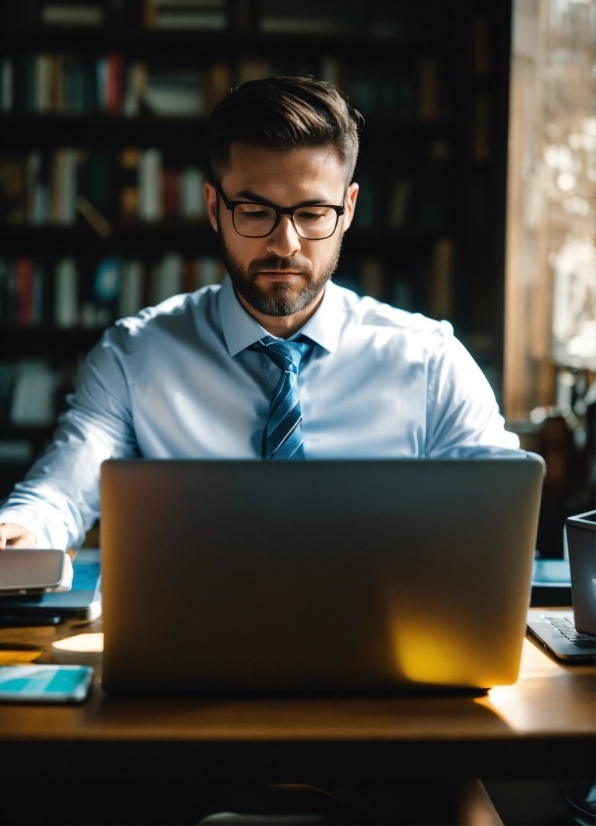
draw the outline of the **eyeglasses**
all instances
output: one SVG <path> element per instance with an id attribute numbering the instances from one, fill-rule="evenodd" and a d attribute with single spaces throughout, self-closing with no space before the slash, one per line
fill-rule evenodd
<path id="1" fill-rule="evenodd" d="M 291 208 L 281 208 L 272 205 L 241 201 L 228 201 L 219 184 L 215 184 L 216 189 L 228 210 L 232 211 L 232 222 L 237 233 L 243 237 L 260 238 L 268 236 L 278 225 L 282 215 L 289 215 L 295 230 L 300 237 L 307 240 L 323 240 L 332 236 L 336 230 L 339 218 L 345 211 L 344 207 L 333 205 L 320 205 L 302 206 Z"/>

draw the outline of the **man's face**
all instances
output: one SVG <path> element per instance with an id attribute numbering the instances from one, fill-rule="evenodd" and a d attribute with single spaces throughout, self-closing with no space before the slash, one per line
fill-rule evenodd
<path id="1" fill-rule="evenodd" d="M 286 151 L 279 151 L 236 143 L 232 146 L 229 167 L 221 182 L 221 189 L 229 201 L 263 202 L 281 207 L 321 204 L 344 206 L 346 211 L 332 236 L 321 240 L 306 240 L 298 235 L 289 215 L 283 215 L 271 234 L 262 238 L 249 238 L 239 235 L 234 228 L 231 214 L 210 183 L 205 186 L 209 217 L 213 227 L 219 232 L 224 260 L 228 272 L 241 299 L 258 313 L 267 316 L 293 316 L 318 303 L 317 299 L 336 268 L 343 234 L 351 222 L 358 186 L 353 184 L 346 190 L 345 170 L 337 150 L 332 147 L 304 148 Z"/>

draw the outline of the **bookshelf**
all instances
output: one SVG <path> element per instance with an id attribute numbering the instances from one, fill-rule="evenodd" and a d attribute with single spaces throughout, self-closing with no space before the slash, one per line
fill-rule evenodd
<path id="1" fill-rule="evenodd" d="M 362 187 L 355 224 L 346 235 L 336 279 L 341 283 L 403 308 L 450 320 L 500 395 L 502 364 L 504 239 L 510 7 L 485 0 L 405 0 L 399 3 L 320 0 L 26 0 L 0 9 L 0 498 L 19 479 L 47 439 L 85 353 L 115 318 L 163 297 L 221 279 L 217 239 L 207 226 L 199 195 L 207 167 L 206 114 L 231 85 L 273 73 L 315 74 L 337 83 L 366 118 L 356 176 Z M 30 424 L 26 411 L 28 403 L 46 410 L 46 418 Z M 40 405 L 31 371 L 51 396 Z"/>

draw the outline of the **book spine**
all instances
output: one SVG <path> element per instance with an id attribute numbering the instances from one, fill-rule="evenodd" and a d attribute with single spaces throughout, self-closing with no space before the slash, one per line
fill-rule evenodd
<path id="1" fill-rule="evenodd" d="M 174 219 L 179 217 L 181 213 L 181 174 L 176 170 L 161 170 L 160 183 L 162 195 L 162 214 L 164 219 Z"/>
<path id="2" fill-rule="evenodd" d="M 188 167 L 182 174 L 181 213 L 182 217 L 191 220 L 203 219 L 206 215 L 206 207 L 203 193 L 205 178 L 203 171 L 196 167 Z"/>
<path id="3" fill-rule="evenodd" d="M 436 61 L 430 59 L 420 60 L 418 67 L 418 85 L 417 116 L 422 121 L 431 121 L 436 119 L 438 115 L 438 70 Z"/>
<path id="4" fill-rule="evenodd" d="M 122 54 L 109 54 L 106 60 L 106 69 L 105 110 L 114 113 L 121 113 L 123 104 L 123 88 L 124 60 Z"/>
<path id="5" fill-rule="evenodd" d="M 158 149 L 149 149 L 141 153 L 139 167 L 139 184 L 140 192 L 139 213 L 142 220 L 153 222 L 161 220 L 163 213 L 160 187 L 161 153 Z"/>
<path id="6" fill-rule="evenodd" d="M 103 111 L 106 109 L 107 97 L 107 58 L 98 58 L 95 64 L 95 91 L 96 107 L 98 111 Z"/>
<path id="7" fill-rule="evenodd" d="M 432 253 L 431 270 L 430 308 L 432 317 L 439 319 L 447 319 L 452 316 L 453 272 L 453 261 L 454 257 L 453 242 L 448 238 L 441 238 L 435 242 Z"/>
<path id="8" fill-rule="evenodd" d="M 153 303 L 158 304 L 167 299 L 180 293 L 182 288 L 183 264 L 182 258 L 177 253 L 170 253 L 164 257 L 154 270 L 153 277 Z"/>
<path id="9" fill-rule="evenodd" d="M 40 264 L 34 264 L 33 268 L 30 323 L 35 326 L 39 326 L 43 323 L 44 309 L 44 267 Z"/>
<path id="10" fill-rule="evenodd" d="M 379 300 L 383 297 L 384 287 L 384 266 L 382 262 L 375 260 L 365 261 L 362 266 L 361 280 L 362 290 L 364 294 Z"/>
<path id="11" fill-rule="evenodd" d="M 132 260 L 125 263 L 122 274 L 122 280 L 120 293 L 118 301 L 118 317 L 124 317 L 134 315 L 140 311 L 143 307 L 144 277 L 144 272 L 143 265 L 140 261 Z"/>
<path id="12" fill-rule="evenodd" d="M 77 212 L 77 178 L 79 153 L 77 149 L 68 148 L 64 150 L 62 170 L 62 179 L 60 185 L 60 213 L 61 223 L 65 225 L 72 225 L 76 222 Z"/>
<path id="13" fill-rule="evenodd" d="M 31 258 L 27 257 L 22 257 L 17 260 L 16 264 L 17 286 L 17 323 L 21 326 L 30 326 L 32 319 L 32 303 L 33 281 L 33 262 Z"/>
<path id="14" fill-rule="evenodd" d="M 77 271 L 75 261 L 71 258 L 65 258 L 57 264 L 55 273 L 54 310 L 54 321 L 57 327 L 67 328 L 75 326 L 78 322 L 78 296 Z"/>
<path id="15" fill-rule="evenodd" d="M 219 259 L 208 256 L 199 258 L 200 268 L 199 286 L 202 287 L 215 284 L 219 284 L 223 279 L 225 272 L 223 264 Z"/>
<path id="16" fill-rule="evenodd" d="M 0 111 L 5 112 L 12 112 L 14 105 L 14 65 L 12 59 L 4 58 L 0 65 Z"/>
<path id="17" fill-rule="evenodd" d="M 41 54 L 34 59 L 34 80 L 33 103 L 33 110 L 37 113 L 46 113 L 50 111 L 50 105 L 51 63 L 51 59 L 49 55 Z"/>

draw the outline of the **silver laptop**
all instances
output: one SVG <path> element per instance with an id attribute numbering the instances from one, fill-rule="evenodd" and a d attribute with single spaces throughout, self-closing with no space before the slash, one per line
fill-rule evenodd
<path id="1" fill-rule="evenodd" d="M 567 518 L 566 525 L 566 536 L 569 555 L 573 612 L 538 610 L 530 611 L 528 617 L 528 628 L 539 641 L 553 654 L 558 658 L 569 662 L 592 662 L 596 657 L 596 510 Z"/>
<path id="2" fill-rule="evenodd" d="M 104 632 L 103 688 L 118 693 L 359 692 L 448 688 L 482 689 L 516 681 L 524 637 L 543 472 L 542 460 L 530 455 L 513 459 L 271 462 L 115 460 L 102 464 L 101 525 Z"/>

